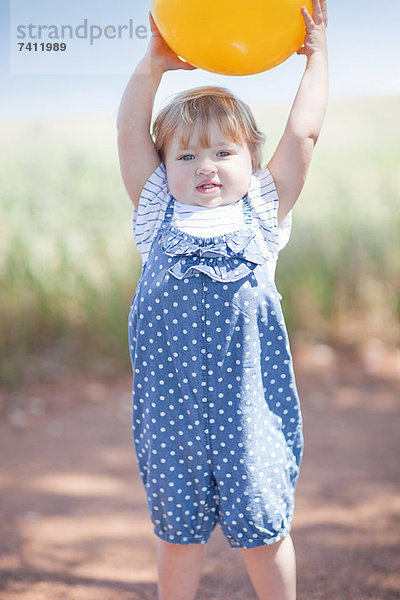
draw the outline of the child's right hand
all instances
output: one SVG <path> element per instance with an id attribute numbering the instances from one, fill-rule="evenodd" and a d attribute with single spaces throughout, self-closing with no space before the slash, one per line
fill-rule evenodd
<path id="1" fill-rule="evenodd" d="M 148 52 L 150 53 L 151 59 L 160 65 L 164 71 L 180 69 L 191 70 L 196 69 L 196 67 L 180 59 L 166 43 L 162 37 L 150 12 L 149 13 L 149 19 L 152 36 L 149 45 Z"/>
<path id="2" fill-rule="evenodd" d="M 150 27 L 152 34 L 145 55 L 138 63 L 127 85 L 123 95 L 117 117 L 118 137 L 118 147 L 122 177 L 127 191 L 136 209 L 138 210 L 140 194 L 148 178 L 160 163 L 160 157 L 150 133 L 151 120 L 155 94 L 165 71 L 179 69 L 194 70 L 194 66 L 180 59 L 169 47 L 163 39 L 150 13 L 149 15 Z"/>

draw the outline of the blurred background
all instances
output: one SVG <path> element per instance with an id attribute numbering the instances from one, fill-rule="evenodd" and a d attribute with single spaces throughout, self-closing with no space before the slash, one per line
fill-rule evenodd
<path id="1" fill-rule="evenodd" d="M 0 377 L 8 386 L 16 386 L 27 377 L 50 374 L 67 366 L 114 372 L 128 369 L 127 316 L 142 265 L 131 234 L 132 209 L 119 174 L 115 120 L 119 102 L 130 73 L 148 43 L 144 39 L 130 57 L 124 50 L 119 73 L 80 73 L 60 74 L 10 73 L 9 60 L 13 34 L 9 27 L 9 7 L 2 5 L 0 152 L 0 290 Z M 306 185 L 296 207 L 290 243 L 280 256 L 276 282 L 283 296 L 284 311 L 293 341 L 307 339 L 322 344 L 362 348 L 371 343 L 394 348 L 399 344 L 400 240 L 400 61 L 395 24 L 399 22 L 400 5 L 392 0 L 382 0 L 378 14 L 373 2 L 335 0 L 329 6 L 329 35 L 331 97 L 326 120 Z M 304 68 L 304 57 L 294 56 L 281 66 L 260 75 L 239 78 L 219 76 L 202 71 L 167 73 L 157 96 L 156 107 L 180 89 L 209 83 L 227 86 L 249 103 L 267 137 L 265 161 L 271 156 L 278 142 Z M 120 2 L 113 9 L 126 15 L 127 6 L 138 23 L 145 20 L 149 4 Z"/>
<path id="2" fill-rule="evenodd" d="M 91 46 L 82 39 L 70 55 L 17 54 L 15 24 L 81 22 L 85 18 L 105 26 L 129 21 L 146 26 L 149 0 L 80 1 L 67 3 L 62 0 L 0 0 L 0 364 L 0 600 L 42 600 L 46 598 L 77 600 L 153 600 L 156 596 L 155 538 L 135 460 L 131 434 L 132 404 L 127 329 L 128 313 L 142 265 L 132 237 L 132 208 L 120 176 L 117 150 L 116 119 L 119 103 L 130 74 L 146 47 L 147 40 L 100 40 Z M 304 420 L 305 456 L 297 494 L 293 534 L 298 556 L 299 600 L 335 600 L 339 598 L 399 600 L 400 496 L 399 491 L 400 367 L 400 46 L 398 42 L 399 0 L 330 0 L 328 33 L 331 92 L 326 119 L 304 190 L 293 212 L 292 235 L 278 262 L 277 281 L 289 330 Z M 208 83 L 226 86 L 250 104 L 266 136 L 265 162 L 272 156 L 281 135 L 304 68 L 304 57 L 294 56 L 272 71 L 247 77 L 224 77 L 200 71 L 166 73 L 157 95 L 156 109 L 176 91 Z M 198 599 L 255 599 L 239 553 L 231 552 L 218 527 L 210 542 Z"/>

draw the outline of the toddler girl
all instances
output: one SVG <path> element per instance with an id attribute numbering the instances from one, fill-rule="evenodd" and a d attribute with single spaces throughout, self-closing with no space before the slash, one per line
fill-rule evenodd
<path id="1" fill-rule="evenodd" d="M 327 104 L 326 2 L 313 0 L 313 18 L 303 9 L 307 32 L 302 53 L 307 55 L 307 65 L 281 141 L 268 166 L 260 167 L 263 138 L 247 105 L 221 87 L 198 88 L 179 94 L 158 114 L 150 134 L 153 100 L 163 73 L 171 68 L 193 69 L 166 46 L 152 21 L 152 37 L 149 49 L 135 71 L 125 91 L 118 116 L 119 147 L 122 177 L 134 205 L 134 237 L 144 263 L 129 316 L 129 337 L 133 376 L 133 431 L 136 453 L 158 544 L 159 600 L 189 600 L 195 598 L 206 542 L 218 522 L 231 547 L 241 549 L 250 578 L 260 599 L 295 599 L 295 562 L 290 530 L 303 444 L 301 416 L 288 339 L 274 277 L 279 250 L 289 241 L 292 208 L 302 188 Z"/>

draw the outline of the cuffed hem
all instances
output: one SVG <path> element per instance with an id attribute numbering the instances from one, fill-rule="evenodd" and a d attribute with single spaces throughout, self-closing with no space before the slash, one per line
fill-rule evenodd
<path id="1" fill-rule="evenodd" d="M 205 544 L 209 541 L 210 534 L 206 535 L 202 535 L 200 534 L 192 537 L 173 534 L 158 530 L 159 529 L 154 528 L 154 532 L 157 537 L 164 541 L 171 543 L 180 545 L 199 544 Z"/>
<path id="2" fill-rule="evenodd" d="M 248 549 L 270 545 L 278 542 L 287 537 L 291 531 L 291 526 L 289 526 L 281 531 L 274 537 L 263 538 L 261 537 L 253 539 L 247 540 L 244 539 L 242 540 L 227 538 L 228 543 L 232 548 L 243 549 Z"/>

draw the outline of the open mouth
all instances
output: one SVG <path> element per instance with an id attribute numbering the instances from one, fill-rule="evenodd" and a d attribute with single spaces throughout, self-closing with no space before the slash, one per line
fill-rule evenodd
<path id="1" fill-rule="evenodd" d="M 204 183 L 204 184 L 197 186 L 196 189 L 201 192 L 208 193 L 217 190 L 221 188 L 221 185 L 213 183 Z"/>

